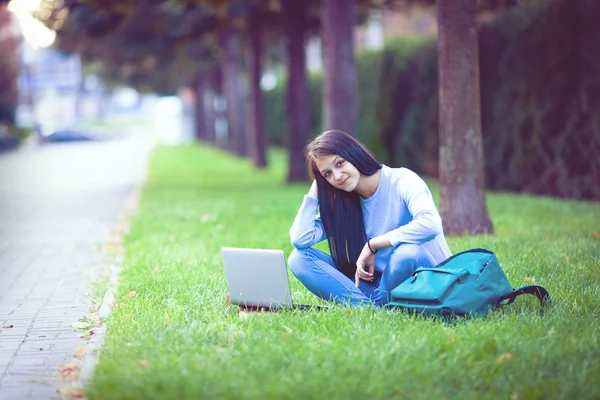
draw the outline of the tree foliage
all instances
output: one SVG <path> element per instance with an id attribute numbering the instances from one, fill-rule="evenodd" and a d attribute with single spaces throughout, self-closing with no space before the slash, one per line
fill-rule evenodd
<path id="1" fill-rule="evenodd" d="M 220 52 L 218 31 L 228 25 L 245 32 L 251 12 L 258 9 L 265 42 L 265 53 L 275 62 L 283 62 L 286 56 L 281 45 L 285 36 L 285 26 L 281 0 L 250 0 L 244 1 L 220 0 L 43 0 L 41 9 L 36 16 L 50 28 L 57 30 L 57 48 L 62 51 L 81 54 L 84 63 L 98 62 L 102 68 L 98 68 L 101 77 L 109 82 L 128 84 L 143 90 L 152 90 L 160 93 L 173 92 L 176 85 L 190 84 L 196 72 L 216 65 Z M 357 23 L 363 23 L 372 7 L 395 7 L 422 0 L 357 0 Z M 319 34 L 321 20 L 321 2 L 316 0 L 306 0 L 307 17 L 306 26 L 306 36 Z M 166 81 L 161 76 L 173 78 Z"/>
<path id="2" fill-rule="evenodd" d="M 198 8 L 192 10 L 182 5 L 169 3 L 136 1 L 128 3 L 131 7 L 98 11 L 89 4 L 71 4 L 69 8 L 56 9 L 43 21 L 49 26 L 59 25 L 56 47 L 64 52 L 81 54 L 84 63 L 96 63 L 96 70 L 102 79 L 108 82 L 127 84 L 143 91 L 151 91 L 163 94 L 173 93 L 180 87 L 189 83 L 197 71 L 213 64 L 217 53 L 217 48 L 208 34 L 216 22 L 208 9 Z M 61 20 L 59 16 L 68 13 L 68 18 Z"/>

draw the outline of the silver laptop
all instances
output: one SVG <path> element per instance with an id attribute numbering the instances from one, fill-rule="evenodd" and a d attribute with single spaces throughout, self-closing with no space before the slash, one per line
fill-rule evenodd
<path id="1" fill-rule="evenodd" d="M 298 304 L 293 304 L 290 289 L 285 254 L 281 250 L 239 248 L 223 247 L 222 255 L 230 299 L 231 303 L 247 309 L 279 309 L 287 307 L 303 309 L 310 308 L 322 309 L 327 307 Z"/>

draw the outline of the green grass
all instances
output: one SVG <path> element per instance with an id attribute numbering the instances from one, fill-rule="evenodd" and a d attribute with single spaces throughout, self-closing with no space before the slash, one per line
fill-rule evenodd
<path id="1" fill-rule="evenodd" d="M 246 398 L 393 399 L 490 398 L 513 399 L 600 399 L 600 204 L 498 193 L 488 194 L 488 205 L 496 230 L 495 236 L 448 238 L 453 253 L 472 247 L 486 247 L 495 251 L 513 287 L 536 282 L 548 288 L 556 304 L 543 318 L 537 312 L 535 299 L 519 299 L 511 306 L 482 318 L 451 325 L 394 311 L 333 307 L 329 312 L 287 312 L 238 315 L 235 306 L 225 306 L 226 286 L 220 252 L 222 246 L 274 248 L 290 253 L 288 231 L 308 185 L 284 185 L 286 158 L 279 152 L 270 153 L 272 167 L 267 171 L 254 171 L 247 160 L 236 159 L 217 150 L 193 146 L 159 148 L 151 161 L 149 180 L 125 243 L 126 253 L 117 307 L 108 322 L 108 336 L 95 375 L 85 390 L 89 399 L 155 399 Z M 298 302 L 324 304 L 310 293 L 290 274 L 293 299 Z M 437 182 L 429 182 L 437 199 Z"/>

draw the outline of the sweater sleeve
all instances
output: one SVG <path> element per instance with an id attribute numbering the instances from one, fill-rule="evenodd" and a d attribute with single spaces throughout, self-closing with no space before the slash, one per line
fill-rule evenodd
<path id="1" fill-rule="evenodd" d="M 290 238 L 292 245 L 296 248 L 308 248 L 325 239 L 325 231 L 319 215 L 317 215 L 318 200 L 307 195 L 306 194 L 290 229 Z"/>
<path id="2" fill-rule="evenodd" d="M 394 248 L 402 243 L 422 244 L 431 240 L 443 232 L 441 218 L 436 207 L 431 194 L 425 182 L 414 172 L 408 170 L 406 175 L 399 186 L 399 195 L 401 199 L 407 207 L 413 218 L 410 222 L 402 226 L 387 233 L 386 236 Z"/>

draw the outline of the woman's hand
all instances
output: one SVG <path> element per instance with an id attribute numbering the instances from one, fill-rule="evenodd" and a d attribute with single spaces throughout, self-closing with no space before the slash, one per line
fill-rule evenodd
<path id="1" fill-rule="evenodd" d="M 316 180 L 314 180 L 309 190 L 308 195 L 310 197 L 314 198 L 318 200 L 318 192 Z"/>
<path id="2" fill-rule="evenodd" d="M 355 276 L 355 284 L 358 289 L 360 279 L 367 281 L 372 281 L 373 279 L 374 268 L 375 258 L 375 253 L 369 248 L 368 244 L 365 244 L 357 260 L 357 268 Z"/>

